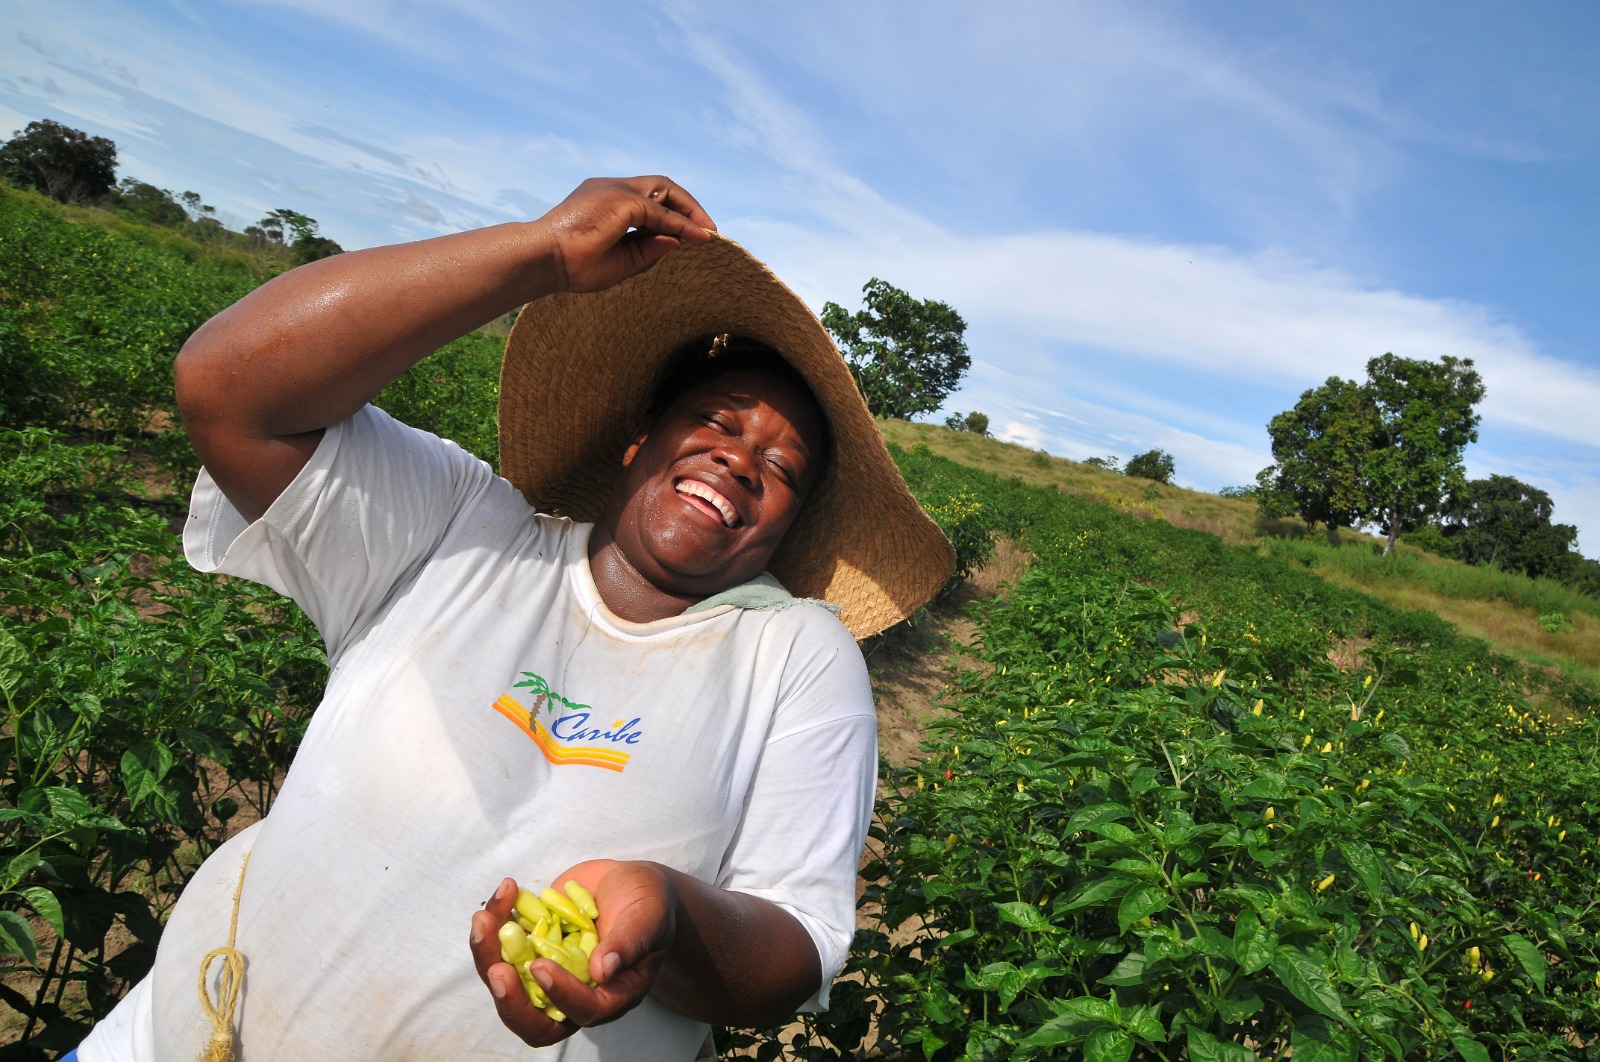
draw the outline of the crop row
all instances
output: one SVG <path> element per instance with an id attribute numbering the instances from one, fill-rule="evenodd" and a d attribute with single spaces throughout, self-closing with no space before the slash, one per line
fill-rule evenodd
<path id="1" fill-rule="evenodd" d="M 1600 727 L 1591 721 L 1554 723 L 1542 708 L 1593 709 L 1594 691 L 1530 673 L 1429 616 L 1399 612 L 1269 558 L 1154 521 L 1133 521 L 1086 503 L 913 452 L 898 455 L 909 480 L 937 515 L 959 496 L 964 535 L 1016 534 L 1036 557 L 1028 573 L 978 614 L 984 667 L 958 677 L 921 763 L 892 773 L 878 816 L 863 930 L 835 1007 L 786 1044 L 755 1049 L 760 1056 L 834 1057 L 870 1042 L 883 1052 L 937 1059 L 1048 1058 L 1079 1050 L 1088 1060 L 1415 1057 L 1593 1058 L 1600 1018 L 1600 922 L 1594 863 Z"/>

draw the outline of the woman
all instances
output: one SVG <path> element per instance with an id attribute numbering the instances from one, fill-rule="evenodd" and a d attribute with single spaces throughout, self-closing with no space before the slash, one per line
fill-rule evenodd
<path id="1" fill-rule="evenodd" d="M 223 1000 L 216 1026 L 243 1060 L 519 1058 L 530 1044 L 562 1058 L 691 1058 L 710 1024 L 769 1025 L 825 1001 L 853 930 L 854 876 L 872 800 L 876 760 L 871 695 L 854 641 L 916 609 L 949 574 L 950 549 L 901 484 L 840 358 L 805 305 L 715 228 L 693 197 L 663 177 L 589 181 L 541 220 L 341 256 L 284 274 L 198 330 L 177 362 L 180 406 L 203 463 L 184 546 L 196 566 L 264 582 L 294 597 L 323 632 L 331 664 L 327 690 L 271 813 L 205 862 L 172 914 L 152 971 L 80 1048 L 83 1060 L 192 1058 L 213 1036 L 193 979 L 208 951 L 229 942 L 243 958 L 243 987 L 231 1015 L 220 962 L 201 981 Z M 366 404 L 386 383 L 446 341 L 526 303 L 507 348 L 501 395 L 502 479 L 452 445 L 399 424 Z M 532 1006 L 494 938 L 516 892 L 510 877 L 482 904 L 482 889 L 508 873 L 540 885 L 573 877 L 594 891 L 602 912 L 589 987 L 543 959 L 531 971 L 567 1019 L 557 1023 Z"/>

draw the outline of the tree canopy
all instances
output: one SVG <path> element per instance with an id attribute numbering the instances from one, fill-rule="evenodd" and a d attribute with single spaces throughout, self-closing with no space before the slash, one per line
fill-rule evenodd
<path id="1" fill-rule="evenodd" d="M 1577 528 L 1572 525 L 1552 523 L 1553 503 L 1546 492 L 1506 475 L 1492 475 L 1486 479 L 1470 480 L 1448 505 L 1442 530 L 1452 555 L 1469 564 L 1495 566 L 1534 577 L 1559 575 L 1577 540 Z"/>
<path id="2" fill-rule="evenodd" d="M 985 436 L 989 436 L 989 416 L 976 410 L 963 415 L 956 411 L 948 415 L 945 423 L 947 427 L 953 430 L 966 432 Z"/>
<path id="3" fill-rule="evenodd" d="M 1371 521 L 1386 534 L 1385 553 L 1390 552 L 1400 534 L 1421 526 L 1442 510 L 1448 498 L 1465 487 L 1462 450 L 1478 437 L 1475 407 L 1485 392 L 1471 361 L 1447 356 L 1436 362 L 1397 357 L 1391 353 L 1369 360 L 1365 384 L 1331 377 L 1320 387 L 1304 391 L 1295 407 L 1273 418 L 1268 427 L 1276 463 L 1258 474 L 1258 504 L 1267 515 L 1298 514 L 1309 523 L 1325 523 L 1330 530 Z"/>
<path id="4" fill-rule="evenodd" d="M 963 336 L 967 325 L 958 312 L 943 302 L 916 299 L 879 278 L 871 278 L 863 288 L 865 308 L 853 314 L 831 301 L 825 304 L 820 320 L 835 338 L 870 409 L 876 415 L 905 419 L 938 409 L 960 381 L 972 362 Z"/>
<path id="5" fill-rule="evenodd" d="M 0 177 L 16 186 L 32 188 L 62 203 L 89 204 L 99 202 L 110 193 L 116 182 L 116 146 L 110 139 L 89 134 L 46 119 L 31 122 L 0 147 Z"/>
<path id="6" fill-rule="evenodd" d="M 1129 459 L 1123 470 L 1125 475 L 1149 479 L 1164 484 L 1170 484 L 1175 473 L 1175 461 L 1171 454 L 1159 449 L 1152 449 Z"/>

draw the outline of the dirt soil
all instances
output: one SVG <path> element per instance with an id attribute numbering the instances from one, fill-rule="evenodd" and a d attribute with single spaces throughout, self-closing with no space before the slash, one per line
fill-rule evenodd
<path id="1" fill-rule="evenodd" d="M 912 622 L 889 633 L 879 645 L 867 644 L 869 672 L 877 706 L 880 752 L 893 766 L 904 766 L 918 759 L 929 721 L 943 710 L 939 697 L 953 675 L 964 669 L 978 669 L 983 665 L 974 654 L 979 647 L 976 626 L 966 614 L 968 606 L 975 601 L 996 597 L 1027 568 L 1028 553 L 1011 542 L 1000 542 L 989 562 L 943 599 L 930 606 Z"/>

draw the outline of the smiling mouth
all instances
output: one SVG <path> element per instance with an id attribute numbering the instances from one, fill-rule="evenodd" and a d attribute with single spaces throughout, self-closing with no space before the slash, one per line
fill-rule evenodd
<path id="1" fill-rule="evenodd" d="M 738 523 L 738 516 L 731 503 L 720 493 L 700 481 L 685 479 L 675 484 L 675 490 L 680 494 L 687 495 L 702 501 L 717 513 L 725 527 L 732 528 Z"/>

